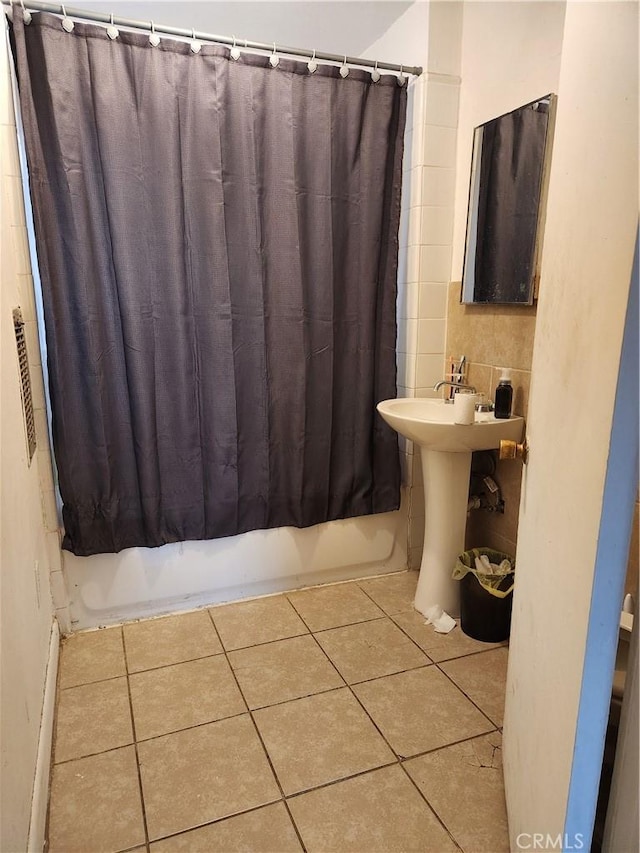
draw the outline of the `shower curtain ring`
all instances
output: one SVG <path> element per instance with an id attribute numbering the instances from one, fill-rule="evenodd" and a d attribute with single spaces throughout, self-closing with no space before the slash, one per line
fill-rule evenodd
<path id="1" fill-rule="evenodd" d="M 31 22 L 32 18 L 31 12 L 25 8 L 24 4 L 24 0 L 20 0 L 21 8 L 22 6 L 23 20 L 24 24 L 27 25 Z"/>
<path id="2" fill-rule="evenodd" d="M 344 58 L 343 63 L 339 71 L 340 75 L 344 80 L 349 74 L 350 69 L 347 64 L 347 57 L 345 54 Z"/>
<path id="3" fill-rule="evenodd" d="M 150 28 L 151 32 L 149 36 L 149 42 L 151 46 L 156 47 L 160 44 L 160 40 L 159 36 L 155 32 L 155 26 L 153 21 L 150 21 Z"/>
<path id="4" fill-rule="evenodd" d="M 269 59 L 269 63 L 271 67 L 275 68 L 279 65 L 280 59 L 276 51 L 276 44 L 274 41 L 273 46 L 273 51 Z"/>
<path id="5" fill-rule="evenodd" d="M 235 34 L 233 36 L 233 45 L 230 51 L 231 58 L 235 61 L 239 60 L 241 53 L 239 48 L 237 47 Z"/>
<path id="6" fill-rule="evenodd" d="M 381 76 L 381 75 L 378 69 L 378 62 L 376 59 L 374 68 L 372 72 L 371 71 L 371 76 L 372 82 L 376 83 L 380 80 Z"/>
<path id="7" fill-rule="evenodd" d="M 73 31 L 74 27 L 74 23 L 67 15 L 66 11 L 65 6 L 61 4 L 61 8 L 63 16 L 62 23 L 63 29 L 69 33 Z"/>
<path id="8" fill-rule="evenodd" d="M 110 18 L 110 25 L 107 29 L 107 35 L 111 40 L 115 40 L 119 35 L 119 31 L 114 25 L 114 15 L 112 11 Z"/>
<path id="9" fill-rule="evenodd" d="M 201 49 L 201 44 L 196 39 L 195 34 L 195 30 L 196 29 L 192 28 L 192 40 L 190 46 L 191 51 L 195 54 L 199 53 Z"/>
<path id="10" fill-rule="evenodd" d="M 317 70 L 318 64 L 316 60 L 316 51 L 314 48 L 313 54 L 307 65 L 310 74 L 313 74 Z"/>
<path id="11" fill-rule="evenodd" d="M 407 81 L 407 77 L 403 75 L 403 66 L 401 63 L 400 67 L 399 76 L 397 79 L 397 82 L 399 86 L 403 87 Z"/>

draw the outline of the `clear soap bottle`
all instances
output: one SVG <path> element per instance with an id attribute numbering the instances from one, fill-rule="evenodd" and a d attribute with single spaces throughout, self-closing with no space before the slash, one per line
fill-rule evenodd
<path id="1" fill-rule="evenodd" d="M 513 396 L 513 390 L 509 371 L 505 369 L 502 372 L 495 394 L 495 403 L 494 414 L 496 419 L 508 419 L 511 415 Z"/>

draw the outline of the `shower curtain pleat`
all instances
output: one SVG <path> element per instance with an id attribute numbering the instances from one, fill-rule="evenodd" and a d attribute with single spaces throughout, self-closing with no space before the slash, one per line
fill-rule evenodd
<path id="1" fill-rule="evenodd" d="M 306 250 L 299 253 L 302 291 L 302 320 L 305 332 L 305 362 L 304 433 L 308 438 L 303 447 L 302 461 L 300 517 L 319 517 L 328 513 L 330 466 L 330 439 L 333 384 L 324 380 L 331 368 L 333 345 L 330 319 L 333 313 L 332 270 L 327 264 L 331 245 L 331 222 L 327 201 L 330 197 L 330 175 L 327 165 L 330 161 L 330 120 L 329 93 L 306 77 L 295 75 L 292 89 L 293 109 L 298 116 L 310 96 L 308 87 L 313 86 L 314 109 L 305 113 L 305 122 L 299 122 L 293 137 L 293 158 L 297 191 L 298 242 Z M 312 150 L 313 158 L 307 155 Z"/>
<path id="2" fill-rule="evenodd" d="M 380 206 L 379 259 L 377 270 L 378 283 L 373 300 L 376 306 L 375 327 L 376 346 L 373 377 L 371 381 L 375 403 L 384 398 L 388 387 L 388 375 L 386 366 L 391 358 L 395 360 L 396 320 L 396 289 L 379 285 L 390 280 L 396 281 L 398 258 L 398 224 L 400 216 L 401 199 L 394 182 L 387 179 L 388 175 L 402 174 L 403 145 L 388 145 L 385 150 L 384 191 Z M 374 484 L 370 511 L 374 513 L 384 512 L 389 503 L 397 498 L 396 481 L 397 474 L 395 462 L 388 450 L 388 441 L 382 418 L 376 416 L 372 425 L 372 439 L 369 444 L 371 455 L 370 470 L 374 472 Z M 404 134 L 406 103 L 396 98 L 390 105 L 383 131 L 390 140 Z"/>
<path id="3" fill-rule="evenodd" d="M 387 75 L 374 85 L 368 73 L 354 69 L 344 81 L 336 68 L 322 66 L 311 76 L 305 64 L 283 58 L 275 70 L 266 57 L 247 53 L 234 62 L 226 48 L 207 44 L 194 56 L 187 43 L 165 39 L 154 49 L 145 34 L 124 31 L 112 42 L 103 27 L 78 22 L 68 34 L 55 16 L 38 12 L 26 29 L 17 13 L 14 36 L 44 304 L 53 415 L 53 434 L 65 525 L 64 547 L 80 555 L 232 535 L 264 527 L 300 526 L 398 508 L 400 476 L 396 434 L 375 414 L 375 402 L 395 395 L 395 310 L 402 148 L 406 91 Z"/>

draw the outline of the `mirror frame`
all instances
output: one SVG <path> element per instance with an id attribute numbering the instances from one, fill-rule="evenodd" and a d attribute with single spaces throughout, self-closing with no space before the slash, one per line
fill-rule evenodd
<path id="1" fill-rule="evenodd" d="M 469 188 L 462 283 L 460 300 L 462 304 L 485 305 L 532 305 L 537 298 L 539 285 L 539 271 L 545 220 L 556 113 L 557 97 L 553 92 L 533 100 L 474 128 L 470 181 Z M 536 231 L 532 256 L 531 272 L 528 289 L 529 297 L 527 301 L 474 300 L 475 277 L 473 274 L 477 236 L 477 220 L 480 185 L 480 161 L 484 126 L 494 121 L 545 100 L 549 102 L 548 115 L 537 208 Z"/>

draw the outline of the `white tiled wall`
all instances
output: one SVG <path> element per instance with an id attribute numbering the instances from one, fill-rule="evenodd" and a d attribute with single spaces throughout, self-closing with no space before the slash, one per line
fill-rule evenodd
<path id="1" fill-rule="evenodd" d="M 398 334 L 397 351 L 399 396 L 437 396 L 432 387 L 442 376 L 446 329 L 447 285 L 450 280 L 452 247 L 457 124 L 460 78 L 442 74 L 426 73 L 412 81 L 409 92 L 405 145 L 398 284 Z M 421 559 L 424 526 L 424 499 L 419 455 L 414 453 L 411 442 L 401 439 L 403 483 L 408 492 L 410 566 L 418 567 Z"/>

